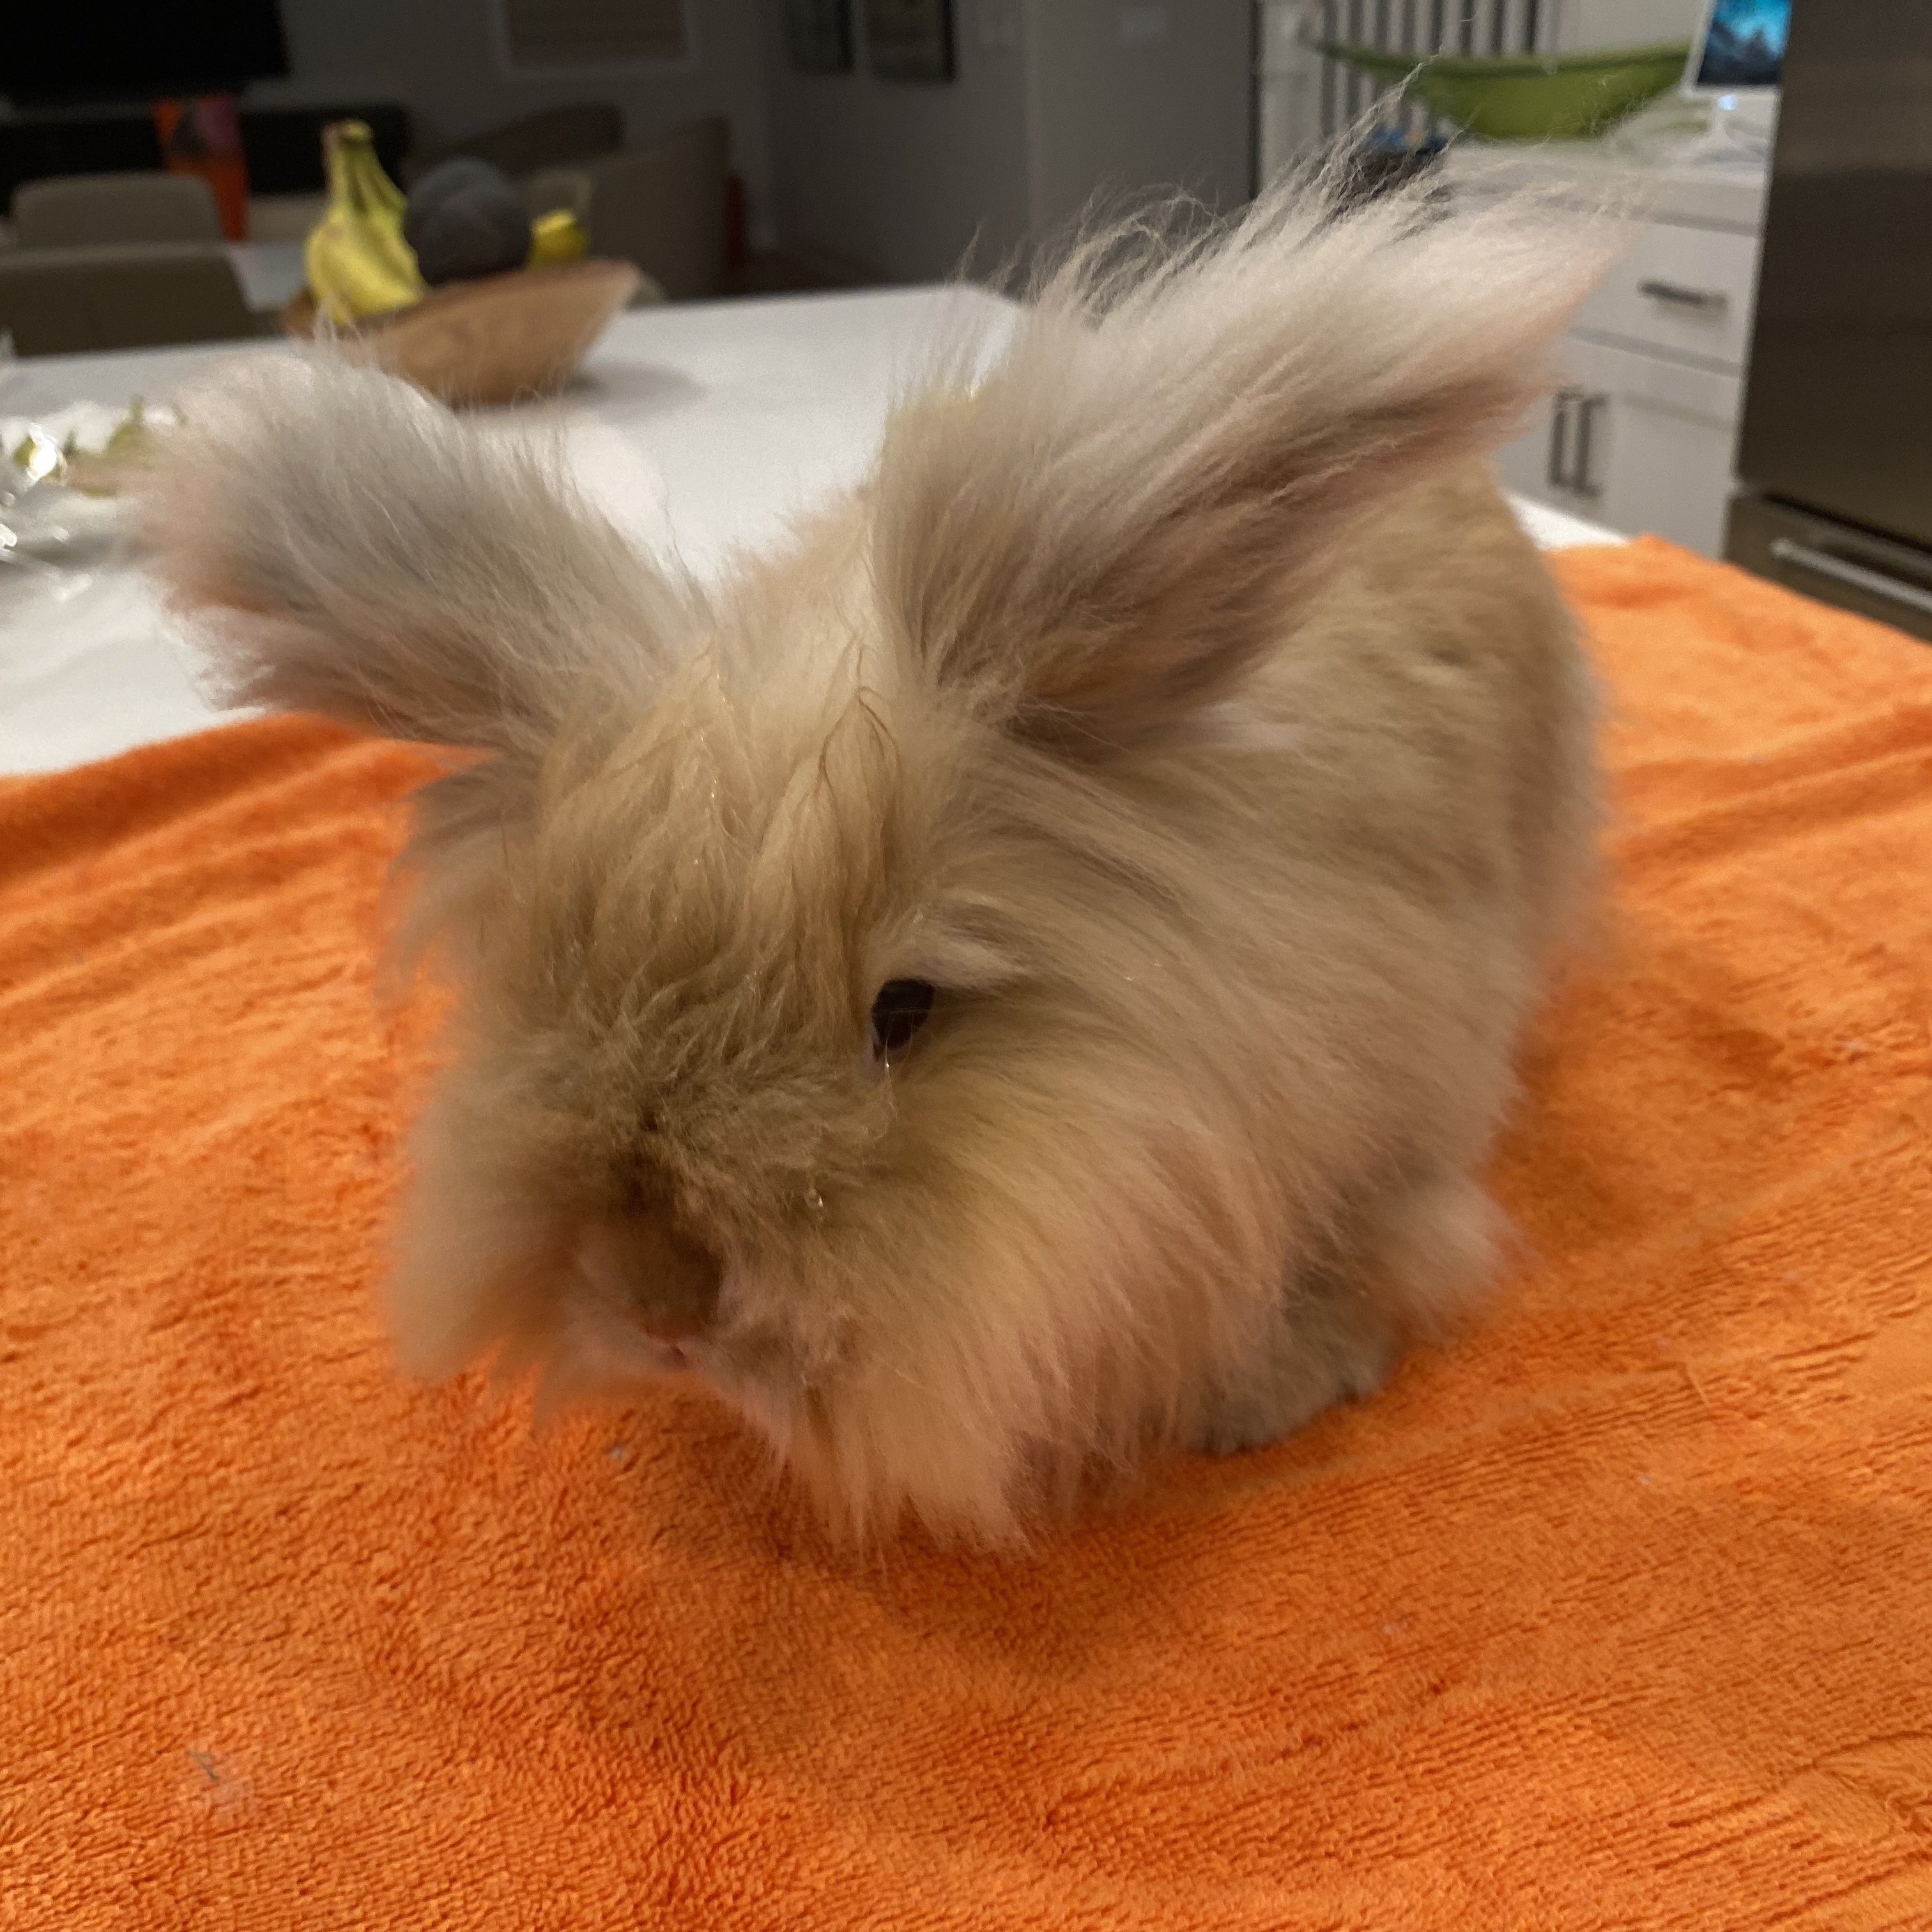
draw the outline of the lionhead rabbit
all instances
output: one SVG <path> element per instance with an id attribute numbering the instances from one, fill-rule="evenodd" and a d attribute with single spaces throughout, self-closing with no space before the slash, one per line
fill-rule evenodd
<path id="1" fill-rule="evenodd" d="M 465 993 L 449 1065 L 418 1129 L 392 1295 L 405 1356 L 437 1372 L 492 1352 L 533 1363 L 565 1394 L 694 1370 L 757 1424 L 844 1523 L 880 1530 L 910 1509 L 935 1528 L 997 1539 L 1083 1471 L 1166 1442 L 1228 1450 L 1265 1442 L 1382 1379 L 1402 1336 L 1466 1298 L 1491 1266 L 1492 1212 L 1474 1180 L 1511 1090 L 1512 1049 L 1588 862 L 1594 809 L 1590 690 L 1564 608 L 1479 460 L 1543 384 L 1547 347 L 1602 262 L 1600 240 L 1511 206 L 1447 216 L 1399 194 L 1349 212 L 1320 185 L 1268 198 L 1217 237 L 1150 255 L 1106 238 L 1042 286 L 989 373 L 956 357 L 894 412 L 867 480 L 719 586 L 700 586 L 638 554 L 530 454 L 484 440 L 394 380 L 319 360 L 275 364 L 203 400 L 149 502 L 149 530 L 176 603 L 200 614 L 232 694 L 477 753 L 424 790 L 410 855 L 422 919 Z"/>

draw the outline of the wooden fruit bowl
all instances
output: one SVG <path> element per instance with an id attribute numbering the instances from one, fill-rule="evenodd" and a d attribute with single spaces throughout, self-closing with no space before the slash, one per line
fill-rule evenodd
<path id="1" fill-rule="evenodd" d="M 626 260 L 594 260 L 505 274 L 446 286 L 410 306 L 332 332 L 332 338 L 346 356 L 398 374 L 452 406 L 505 404 L 554 391 L 566 382 L 615 315 L 629 302 L 644 280 L 640 269 Z M 308 338 L 318 334 L 318 310 L 306 289 L 284 306 L 282 326 L 292 335 Z"/>

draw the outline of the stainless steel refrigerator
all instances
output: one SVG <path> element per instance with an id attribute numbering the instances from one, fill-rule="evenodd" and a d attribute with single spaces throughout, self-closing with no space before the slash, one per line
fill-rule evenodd
<path id="1" fill-rule="evenodd" d="M 1757 573 L 1932 640 L 1932 0 L 1796 0 L 1786 58 L 1752 352 L 1726 554 Z"/>

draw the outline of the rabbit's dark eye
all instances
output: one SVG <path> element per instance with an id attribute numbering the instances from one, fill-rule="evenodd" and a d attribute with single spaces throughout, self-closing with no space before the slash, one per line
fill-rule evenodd
<path id="1" fill-rule="evenodd" d="M 874 1056 L 890 1061 L 902 1053 L 929 1016 L 934 1000 L 934 989 L 930 983 L 918 980 L 898 980 L 884 983 L 873 1002 L 869 1019 Z"/>

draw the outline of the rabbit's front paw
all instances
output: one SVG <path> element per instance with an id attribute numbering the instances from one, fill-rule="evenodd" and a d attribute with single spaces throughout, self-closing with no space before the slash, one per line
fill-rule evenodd
<path id="1" fill-rule="evenodd" d="M 1192 1447 L 1216 1456 L 1237 1454 L 1280 1440 L 1340 1401 L 1364 1399 L 1379 1390 L 1401 1353 L 1394 1325 L 1353 1291 L 1339 1286 L 1280 1318 L 1264 1348 L 1244 1372 L 1229 1379 L 1214 1394 L 1193 1434 Z"/>

